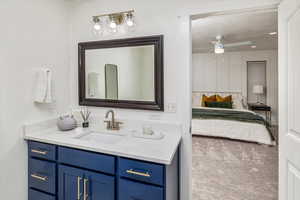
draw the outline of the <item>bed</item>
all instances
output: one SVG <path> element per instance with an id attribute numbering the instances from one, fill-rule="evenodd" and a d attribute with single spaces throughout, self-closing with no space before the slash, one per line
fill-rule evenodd
<path id="1" fill-rule="evenodd" d="M 271 133 L 267 127 L 264 119 L 259 115 L 251 111 L 247 110 L 246 106 L 243 105 L 243 96 L 239 93 L 202 92 L 193 92 L 193 108 L 192 131 L 193 136 L 204 136 L 219 137 L 257 143 L 270 145 L 274 145 L 275 143 Z M 224 96 L 232 95 L 233 103 L 233 109 L 215 108 L 210 108 L 201 106 L 201 98 L 203 94 L 207 95 L 218 94 Z"/>

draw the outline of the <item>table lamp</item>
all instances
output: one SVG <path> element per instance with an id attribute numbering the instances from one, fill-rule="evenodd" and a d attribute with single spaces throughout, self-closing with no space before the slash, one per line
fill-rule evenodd
<path id="1" fill-rule="evenodd" d="M 259 99 L 259 95 L 265 94 L 264 93 L 264 86 L 262 85 L 254 85 L 253 88 L 253 94 L 256 94 L 257 98 L 257 103 L 260 104 Z"/>

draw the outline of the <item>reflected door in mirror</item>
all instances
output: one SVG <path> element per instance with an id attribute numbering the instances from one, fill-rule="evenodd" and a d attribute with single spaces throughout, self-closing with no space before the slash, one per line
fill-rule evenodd
<path id="1" fill-rule="evenodd" d="M 117 65 L 110 64 L 106 64 L 105 67 L 105 99 L 119 100 L 118 99 L 118 69 Z"/>

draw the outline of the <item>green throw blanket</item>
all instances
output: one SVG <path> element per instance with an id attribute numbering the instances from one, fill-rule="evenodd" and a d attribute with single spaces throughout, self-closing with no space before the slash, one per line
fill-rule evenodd
<path id="1" fill-rule="evenodd" d="M 197 108 L 192 110 L 192 116 L 193 118 L 210 119 L 215 119 L 228 120 L 239 121 L 244 122 L 261 124 L 265 125 L 266 123 L 265 119 L 262 117 L 256 114 L 249 112 L 238 111 L 228 110 L 207 109 L 205 109 Z"/>

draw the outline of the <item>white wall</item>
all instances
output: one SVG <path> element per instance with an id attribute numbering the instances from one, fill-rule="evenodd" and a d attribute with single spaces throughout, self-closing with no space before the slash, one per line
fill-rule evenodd
<path id="1" fill-rule="evenodd" d="M 181 199 L 186 200 L 190 199 L 191 189 L 191 138 L 188 132 L 190 123 L 191 113 L 191 84 L 190 79 L 191 73 L 191 48 L 190 25 L 190 15 L 211 12 L 255 7 L 273 4 L 278 2 L 278 0 L 248 0 L 242 1 L 238 0 L 224 1 L 190 0 L 186 1 L 178 0 L 168 0 L 162 1 L 156 0 L 148 1 L 130 0 L 120 1 L 116 4 L 114 1 L 104 0 L 91 0 L 87 1 L 79 1 L 72 11 L 72 33 L 71 56 L 71 67 L 73 78 L 70 83 L 73 88 L 71 95 L 72 104 L 77 106 L 77 70 L 76 66 L 77 54 L 77 43 L 81 41 L 94 40 L 140 36 L 158 34 L 163 34 L 165 37 L 165 50 L 164 48 L 165 59 L 164 63 L 165 67 L 165 83 L 164 87 L 165 91 L 165 104 L 174 103 L 177 105 L 177 113 L 162 113 L 146 111 L 123 110 L 117 109 L 118 116 L 125 117 L 155 119 L 182 122 L 184 131 L 181 152 Z M 90 31 L 91 27 L 90 21 L 92 16 L 101 13 L 106 13 L 125 10 L 134 8 L 136 11 L 136 16 L 138 23 L 136 32 L 125 35 L 114 36 L 102 38 L 95 38 Z M 94 108 L 94 113 L 98 113 L 103 116 L 106 109 Z"/>
<path id="2" fill-rule="evenodd" d="M 229 52 L 221 55 L 211 54 L 193 54 L 193 91 L 227 92 L 241 92 L 245 98 L 247 96 L 247 61 L 267 61 L 267 104 L 272 107 L 272 113 L 273 123 L 277 124 L 278 118 L 278 58 L 276 50 L 270 50 L 268 51 L 253 51 Z"/>
<path id="3" fill-rule="evenodd" d="M 68 80 L 69 68 L 68 45 L 68 7 L 62 0 L 0 0 L 0 21 L 1 27 L 0 36 L 1 40 L 0 51 L 0 81 L 1 79 L 0 100 L 1 113 L 0 122 L 0 189 L 1 195 L 0 199 L 21 200 L 27 200 L 27 147 L 22 136 L 22 124 L 27 121 L 44 119 L 52 116 L 56 116 L 56 111 L 61 112 L 65 110 L 69 104 L 69 96 L 67 93 L 69 89 Z M 35 106 L 32 100 L 32 93 L 34 86 L 35 74 L 35 70 L 43 66 L 48 64 L 53 71 L 55 89 L 56 105 L 50 109 L 44 106 Z"/>
<path id="4" fill-rule="evenodd" d="M 27 157 L 26 146 L 22 139 L 21 125 L 25 121 L 38 119 L 42 120 L 55 114 L 46 108 L 37 107 L 32 104 L 31 98 L 33 83 L 33 68 L 39 67 L 43 64 L 53 64 L 58 110 L 61 111 L 68 107 L 69 101 L 74 106 L 78 105 L 77 88 L 77 41 L 100 40 L 93 37 L 90 32 L 90 25 L 91 16 L 97 14 L 125 10 L 135 8 L 139 25 L 137 31 L 129 35 L 115 36 L 119 38 L 131 36 L 137 36 L 159 34 L 165 34 L 165 90 L 166 102 L 177 103 L 177 113 L 163 113 L 127 110 L 117 110 L 119 116 L 158 119 L 182 122 L 184 131 L 181 152 L 181 200 L 189 200 L 191 192 L 191 138 L 188 131 L 191 115 L 191 83 L 189 78 L 191 74 L 191 54 L 190 15 L 211 12 L 248 8 L 272 5 L 280 0 L 232 0 L 228 1 L 212 0 L 190 0 L 184 1 L 180 0 L 150 1 L 128 0 L 121 1 L 97 0 L 74 0 L 74 5 L 66 7 L 64 0 L 1 0 L 0 5 L 1 38 L 0 53 L 0 80 L 2 84 L 0 92 L 0 105 L 2 110 L 0 116 L 0 178 L 1 198 L 13 200 L 27 200 Z M 72 26 L 72 31 L 68 32 L 68 8 L 72 8 L 70 22 Z M 93 109 L 94 113 L 103 114 L 106 109 Z M 65 68 L 71 60 L 70 72 Z M 66 46 L 68 41 L 71 42 L 67 50 Z M 66 95 L 70 86 L 70 94 Z"/>

